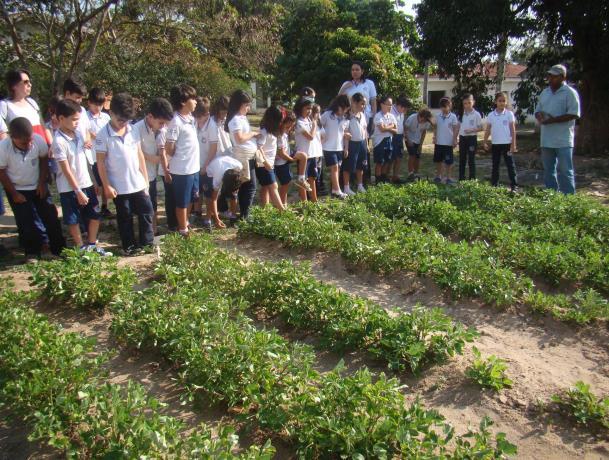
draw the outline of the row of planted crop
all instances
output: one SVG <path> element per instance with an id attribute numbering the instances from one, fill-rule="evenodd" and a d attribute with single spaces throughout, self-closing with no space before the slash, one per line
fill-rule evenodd
<path id="1" fill-rule="evenodd" d="M 164 243 L 162 259 L 158 266 L 161 281 L 144 291 L 128 295 L 114 302 L 113 331 L 117 336 L 140 346 L 153 348 L 179 367 L 182 378 L 192 390 L 201 390 L 213 401 L 224 401 L 260 428 L 294 443 L 301 458 L 329 458 L 347 456 L 355 458 L 429 457 L 446 458 L 485 457 L 498 458 L 516 451 L 501 433 L 492 442 L 486 419 L 480 424 L 480 431 L 457 437 L 437 412 L 424 410 L 418 403 L 407 405 L 398 381 L 381 375 L 375 377 L 365 368 L 345 377 L 339 369 L 323 374 L 312 369 L 315 357 L 309 346 L 289 343 L 275 331 L 257 327 L 245 313 L 251 306 L 238 294 L 242 280 L 234 271 L 235 260 L 212 257 L 202 249 L 209 241 L 202 237 L 192 237 L 188 240 L 168 236 Z M 210 271 L 218 277 L 217 282 L 210 282 Z"/>
<path id="2" fill-rule="evenodd" d="M 489 250 L 503 263 L 512 268 L 521 269 L 534 276 L 540 276 L 549 283 L 556 284 L 564 280 L 582 283 L 609 293 L 609 256 L 603 234 L 583 227 L 581 222 L 561 219 L 561 215 L 551 218 L 565 209 L 552 209 L 552 203 L 547 202 L 545 193 L 542 197 L 522 195 L 511 197 L 495 193 L 497 205 L 489 206 L 490 201 L 487 196 L 482 206 L 477 206 L 476 199 L 484 192 L 494 195 L 493 188 L 482 184 L 470 183 L 448 188 L 442 188 L 426 182 L 421 182 L 403 187 L 375 187 L 365 194 L 361 194 L 351 200 L 387 217 L 411 223 L 415 222 L 433 227 L 446 236 L 456 236 L 469 240 L 477 239 L 491 242 Z M 582 202 L 587 206 L 588 214 L 595 217 L 609 214 L 602 206 L 592 204 L 589 199 L 579 196 L 577 200 L 567 199 L 570 205 L 573 201 Z M 522 217 L 523 205 L 545 211 L 545 216 L 538 212 L 533 216 L 525 215 L 539 220 L 524 221 Z"/>
<path id="3" fill-rule="evenodd" d="M 163 405 L 155 399 L 148 397 L 143 387 L 130 382 L 124 386 L 106 383 L 106 376 L 102 366 L 107 357 L 93 355 L 93 342 L 77 334 L 65 332 L 32 309 L 34 297 L 23 293 L 16 293 L 4 286 L 0 297 L 0 405 L 10 412 L 11 416 L 25 420 L 32 428 L 31 440 L 45 440 L 52 446 L 63 452 L 67 458 L 117 458 L 216 459 L 223 458 L 271 459 L 275 451 L 269 443 L 261 448 L 254 447 L 240 454 L 235 451 L 238 439 L 230 426 L 219 426 L 214 435 L 210 427 L 203 424 L 189 434 L 184 434 L 184 423 L 161 412 Z"/>
<path id="4" fill-rule="evenodd" d="M 302 458 L 322 458 L 344 456 L 371 458 L 412 457 L 465 458 L 484 456 L 497 459 L 516 450 L 500 433 L 492 441 L 487 420 L 481 421 L 480 430 L 458 437 L 437 412 L 424 410 L 418 403 L 407 405 L 397 380 L 373 375 L 365 369 L 344 377 L 339 369 L 322 375 L 313 369 L 315 356 L 308 346 L 288 342 L 273 330 L 259 329 L 245 313 L 252 306 L 237 294 L 238 287 L 233 275 L 235 264 L 221 258 L 206 258 L 196 237 L 186 241 L 168 236 L 158 268 L 160 280 L 139 293 L 120 289 L 113 305 L 112 329 L 117 337 L 131 344 L 156 350 L 178 368 L 180 377 L 192 392 L 202 391 L 211 402 L 223 401 L 259 428 L 294 443 Z M 209 270 L 215 272 L 218 282 L 207 284 Z"/>
<path id="5" fill-rule="evenodd" d="M 406 225 L 358 203 L 349 200 L 345 202 L 331 200 L 323 203 L 294 205 L 288 212 L 278 212 L 268 207 L 254 209 L 249 218 L 239 226 L 240 234 L 256 234 L 281 241 L 290 246 L 321 249 L 340 253 L 349 261 L 379 272 L 409 271 L 432 278 L 439 286 L 449 289 L 453 296 L 479 297 L 486 302 L 502 306 L 526 303 L 536 310 L 551 312 L 556 318 L 584 323 L 599 318 L 609 318 L 609 307 L 605 299 L 592 289 L 579 290 L 572 296 L 547 294 L 534 288 L 534 283 L 529 277 L 515 272 L 499 260 L 484 241 L 454 242 L 430 226 L 414 223 Z"/>
<path id="6" fill-rule="evenodd" d="M 469 330 L 436 308 L 430 309 L 418 306 L 409 312 L 394 310 L 390 313 L 370 300 L 342 292 L 334 286 L 317 281 L 306 264 L 296 265 L 288 261 L 276 263 L 251 261 L 231 252 L 221 250 L 208 238 L 201 237 L 191 241 L 170 239 L 165 245 L 165 251 L 159 272 L 175 285 L 191 281 L 195 273 L 197 282 L 237 299 L 243 300 L 249 308 L 263 312 L 265 316 L 279 316 L 289 325 L 299 329 L 313 332 L 321 336 L 324 345 L 329 345 L 336 349 L 357 348 L 369 351 L 376 357 L 388 363 L 391 369 L 400 370 L 406 367 L 415 372 L 427 364 L 444 360 L 456 353 L 460 355 L 466 342 L 471 342 L 476 335 L 475 329 Z M 176 266 L 188 268 L 182 272 L 174 270 Z"/>

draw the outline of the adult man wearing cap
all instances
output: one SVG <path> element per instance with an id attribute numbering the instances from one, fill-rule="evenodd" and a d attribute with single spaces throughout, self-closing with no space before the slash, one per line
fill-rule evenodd
<path id="1" fill-rule="evenodd" d="M 541 92 L 535 112 L 535 116 L 541 126 L 541 149 L 544 168 L 544 181 L 546 188 L 557 190 L 565 194 L 575 194 L 575 182 L 573 164 L 574 130 L 575 122 L 580 116 L 580 106 L 579 97 L 576 91 L 565 83 L 567 70 L 564 65 L 554 65 L 547 72 L 549 86 Z"/>

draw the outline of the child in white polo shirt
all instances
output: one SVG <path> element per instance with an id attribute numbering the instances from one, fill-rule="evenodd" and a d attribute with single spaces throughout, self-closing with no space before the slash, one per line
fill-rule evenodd
<path id="1" fill-rule="evenodd" d="M 410 106 L 410 102 L 405 95 L 399 95 L 391 111 L 392 115 L 396 118 L 396 133 L 392 138 L 392 153 L 390 169 L 392 171 L 391 182 L 398 184 L 404 183 L 400 178 L 401 161 L 403 157 L 404 145 L 404 121 L 406 112 Z"/>
<path id="2" fill-rule="evenodd" d="M 33 131 L 33 127 L 27 118 L 19 117 L 12 120 L 9 125 L 10 137 L 0 140 L 0 180 L 6 192 L 9 203 L 13 211 L 18 230 L 20 243 L 23 247 L 27 258 L 40 256 L 46 258 L 52 254 L 59 255 L 65 244 L 56 208 L 47 189 L 48 163 L 47 159 L 48 147 L 45 140 Z"/>
<path id="3" fill-rule="evenodd" d="M 348 144 L 344 146 L 343 175 L 344 193 L 348 195 L 353 195 L 356 193 L 351 188 L 350 184 L 351 174 L 356 174 L 358 192 L 365 192 L 363 181 L 363 175 L 367 159 L 368 147 L 368 138 L 367 119 L 365 112 L 367 100 L 363 94 L 359 93 L 355 93 L 351 98 L 351 108 L 348 117 L 348 126 L 347 130 L 351 136 Z"/>
<path id="4" fill-rule="evenodd" d="M 375 165 L 375 176 L 377 184 L 389 181 L 388 177 L 389 167 L 391 162 L 393 145 L 392 138 L 397 132 L 397 121 L 391 112 L 393 102 L 390 97 L 384 96 L 379 99 L 380 108 L 373 118 L 374 130 L 372 135 L 373 147 L 373 154 Z"/>
<path id="5" fill-rule="evenodd" d="M 475 100 L 472 94 L 466 93 L 462 99 L 462 112 L 459 118 L 460 125 L 459 136 L 459 181 L 465 180 L 465 169 L 467 164 L 469 164 L 469 179 L 472 180 L 476 178 L 476 174 L 475 155 L 477 147 L 477 133 L 483 131 L 482 118 L 479 112 L 474 109 Z"/>
<path id="6" fill-rule="evenodd" d="M 112 255 L 96 245 L 100 220 L 99 205 L 96 192 L 88 168 L 88 162 L 85 151 L 84 141 L 81 134 L 77 128 L 81 118 L 81 112 L 79 104 L 71 100 L 65 99 L 57 102 L 56 113 L 59 125 L 55 133 L 53 143 L 51 148 L 54 158 L 58 165 L 58 171 L 56 181 L 63 212 L 63 219 L 76 246 L 88 251 L 94 251 L 102 255 Z M 80 229 L 80 223 L 86 226 L 88 242 L 84 245 Z"/>
<path id="7" fill-rule="evenodd" d="M 171 122 L 173 115 L 172 107 L 168 100 L 161 98 L 155 98 L 150 103 L 145 117 L 133 125 L 133 129 L 140 140 L 142 150 L 146 164 L 148 179 L 148 192 L 153 208 L 154 213 L 153 220 L 153 229 L 156 235 L 157 229 L 157 210 L 158 206 L 157 193 L 157 173 L 160 165 L 165 157 L 165 149 L 166 125 Z"/>
<path id="8" fill-rule="evenodd" d="M 89 133 L 91 137 L 91 142 L 94 143 L 97 133 L 110 121 L 109 115 L 102 110 L 106 97 L 105 92 L 100 88 L 92 88 L 89 92 L 87 99 L 88 110 L 86 111 L 89 125 Z M 93 159 L 92 172 L 97 185 L 100 189 L 100 193 L 102 200 L 101 213 L 102 217 L 107 218 L 113 217 L 107 206 L 108 199 L 103 192 L 103 189 L 97 168 L 95 153 L 93 151 Z"/>
<path id="9" fill-rule="evenodd" d="M 492 156 L 492 163 L 491 184 L 497 187 L 499 179 L 499 169 L 501 157 L 503 157 L 507 167 L 511 191 L 516 192 L 518 187 L 514 160 L 512 153 L 517 151 L 516 140 L 515 117 L 512 111 L 507 108 L 507 94 L 503 92 L 498 92 L 495 96 L 495 102 L 496 108 L 487 116 L 487 124 L 484 136 L 484 148 L 488 151 L 488 143 L 489 135 L 492 139 L 492 144 L 491 148 Z"/>
<path id="10" fill-rule="evenodd" d="M 208 165 L 206 169 L 206 173 L 203 179 L 202 191 L 207 201 L 207 212 L 217 228 L 225 228 L 226 226 L 219 217 L 217 207 L 217 201 L 220 194 L 230 197 L 232 209 L 236 206 L 237 194 L 243 179 L 241 172 L 243 167 L 242 162 L 230 156 L 229 155 L 215 157 Z"/>
<path id="11" fill-rule="evenodd" d="M 348 97 L 345 93 L 334 98 L 331 102 L 328 108 L 320 117 L 320 123 L 324 130 L 324 137 L 322 142 L 323 152 L 326 167 L 328 167 L 331 184 L 331 197 L 342 199 L 347 196 L 341 191 L 339 180 L 339 171 L 342 163 L 344 147 L 345 137 L 349 140 L 350 136 L 346 131 L 348 123 L 344 116 L 345 112 L 350 108 L 350 102 Z M 298 134 L 298 124 L 295 132 Z"/>
<path id="12" fill-rule="evenodd" d="M 148 179 L 146 165 L 139 138 L 129 121 L 134 115 L 134 108 L 133 99 L 129 94 L 121 93 L 113 96 L 110 106 L 110 113 L 111 121 L 98 133 L 95 145 L 99 172 L 102 180 L 103 186 L 108 197 L 112 197 L 117 211 L 117 221 L 123 250 L 126 255 L 135 255 L 153 244 L 153 208 L 148 192 Z M 138 216 L 139 230 L 139 237 L 137 242 L 134 233 L 133 218 L 134 214 Z"/>
<path id="13" fill-rule="evenodd" d="M 443 97 L 440 101 L 440 107 L 441 111 L 436 118 L 434 130 L 434 154 L 433 161 L 436 165 L 436 176 L 433 182 L 440 183 L 444 182 L 449 185 L 456 183 L 451 177 L 452 167 L 454 163 L 454 156 L 453 149 L 458 145 L 459 123 L 456 115 L 451 111 L 452 107 L 452 103 L 449 97 Z"/>
<path id="14" fill-rule="evenodd" d="M 408 180 L 411 181 L 415 180 L 419 170 L 422 148 L 426 135 L 427 130 L 431 128 L 432 113 L 426 108 L 421 108 L 418 112 L 410 115 L 404 122 L 404 133 L 406 146 L 408 153 L 408 172 L 409 170 Z"/>
<path id="15" fill-rule="evenodd" d="M 174 191 L 175 203 L 175 211 L 179 233 L 184 236 L 188 236 L 189 228 L 188 219 L 192 204 L 198 200 L 199 192 L 200 150 L 197 135 L 196 122 L 192 114 L 196 107 L 196 90 L 190 86 L 185 84 L 180 84 L 171 89 L 170 101 L 175 112 L 174 116 L 167 129 L 166 146 L 166 153 L 168 157 L 168 170 Z M 169 180 L 166 174 L 165 181 Z"/>

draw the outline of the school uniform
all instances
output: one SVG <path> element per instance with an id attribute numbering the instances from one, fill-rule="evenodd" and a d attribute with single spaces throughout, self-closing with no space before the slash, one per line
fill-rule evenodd
<path id="1" fill-rule="evenodd" d="M 397 124 L 397 130 L 396 134 L 392 136 L 392 160 L 394 160 L 403 158 L 404 138 L 404 112 L 401 113 L 397 110 L 395 104 L 391 109 L 391 113 L 396 120 Z"/>
<path id="2" fill-rule="evenodd" d="M 465 130 L 478 129 L 482 127 L 482 118 L 479 112 L 473 110 L 468 113 L 464 112 L 461 119 L 459 134 L 459 180 L 465 180 L 465 169 L 467 164 L 469 164 L 469 179 L 471 180 L 475 179 L 476 175 L 475 155 L 477 147 L 477 132 L 469 133 Z"/>
<path id="3" fill-rule="evenodd" d="M 218 148 L 218 129 L 213 117 L 210 116 L 203 126 L 197 129 L 197 135 L 199 143 L 200 163 L 200 172 L 208 162 L 209 152 L 212 144 L 216 144 L 216 157 L 219 153 Z M 206 173 L 200 173 L 199 182 L 199 191 L 201 195 L 204 191 L 204 182 L 208 179 Z"/>
<path id="4" fill-rule="evenodd" d="M 36 192 L 40 176 L 40 161 L 47 161 L 48 149 L 45 139 L 34 133 L 32 146 L 28 151 L 23 151 L 15 147 L 10 137 L 0 141 L 0 169 L 4 169 L 9 179 L 17 191 L 23 195 L 26 199 L 25 203 L 16 203 L 11 195 L 7 194 L 7 198 L 13 212 L 17 226 L 20 244 L 24 249 L 26 255 L 39 255 L 43 245 L 48 245 L 53 253 L 58 255 L 65 246 L 65 242 L 58 216 L 57 210 L 48 191 L 45 197 L 40 198 Z"/>
<path id="5" fill-rule="evenodd" d="M 322 137 L 325 136 L 325 131 L 323 127 L 318 126 L 314 137 L 310 143 L 307 164 L 305 173 L 307 178 L 316 178 L 316 185 L 321 176 L 324 157 L 323 148 Z"/>
<path id="6" fill-rule="evenodd" d="M 407 149 L 409 156 L 414 156 L 419 160 L 421 156 L 420 146 L 423 133 L 432 128 L 430 122 L 419 123 L 418 113 L 413 113 L 404 121 L 405 134 L 410 144 L 407 143 Z"/>
<path id="7" fill-rule="evenodd" d="M 343 164 L 343 171 L 351 173 L 355 172 L 357 169 L 363 171 L 367 160 L 367 154 L 368 150 L 367 141 L 367 120 L 364 112 L 356 115 L 352 115 L 348 121 L 348 131 L 351 135 L 348 145 L 348 155 Z"/>
<path id="8" fill-rule="evenodd" d="M 110 117 L 107 113 L 101 112 L 96 115 L 87 110 L 86 112 L 88 120 L 89 128 L 89 132 L 96 136 L 99 131 L 110 121 Z M 93 140 L 93 146 L 92 151 L 93 161 L 92 170 L 94 178 L 98 186 L 102 186 L 101 179 L 98 171 L 95 152 L 95 144 Z"/>
<path id="9" fill-rule="evenodd" d="M 277 137 L 263 129 L 260 132 L 260 136 L 257 142 L 258 146 L 263 152 L 267 160 L 271 166 L 274 166 L 277 149 Z M 268 186 L 276 183 L 276 178 L 274 169 L 269 170 L 262 166 L 257 165 L 255 171 L 256 177 L 261 186 Z"/>
<path id="10" fill-rule="evenodd" d="M 512 111 L 504 108 L 503 112 L 492 111 L 487 118 L 487 122 L 490 126 L 490 131 L 492 143 L 491 149 L 492 155 L 492 163 L 491 184 L 494 186 L 498 185 L 499 177 L 499 169 L 501 158 L 503 157 L 507 167 L 511 186 L 513 188 L 517 186 L 517 180 L 514 160 L 510 150 L 512 142 L 512 135 L 510 131 L 510 127 L 515 121 L 515 117 Z"/>
<path id="11" fill-rule="evenodd" d="M 228 170 L 233 169 L 241 171 L 242 165 L 240 161 L 230 156 L 221 156 L 215 158 L 209 163 L 205 177 L 203 188 L 203 193 L 206 198 L 211 199 L 213 191 L 220 191 L 224 175 Z"/>
<path id="12" fill-rule="evenodd" d="M 241 217 L 246 219 L 249 215 L 249 210 L 254 200 L 256 192 L 255 162 L 254 158 L 257 147 L 257 143 L 255 138 L 249 139 L 243 143 L 238 143 L 234 136 L 236 132 L 240 132 L 244 134 L 251 132 L 250 124 L 245 115 L 235 115 L 228 124 L 229 131 L 233 154 L 234 158 L 242 162 L 242 178 L 244 181 L 241 185 L 238 192 L 238 200 Z"/>
<path id="13" fill-rule="evenodd" d="M 197 201 L 199 192 L 199 179 L 200 161 L 199 142 L 197 136 L 196 121 L 192 115 L 184 116 L 176 112 L 172 120 L 167 128 L 167 142 L 175 144 L 174 154 L 169 158 L 169 172 L 171 173 L 176 206 L 178 208 L 188 208 L 190 204 Z"/>
<path id="14" fill-rule="evenodd" d="M 322 143 L 323 154 L 326 166 L 329 167 L 338 164 L 340 165 L 343 159 L 344 141 L 344 134 L 348 124 L 348 121 L 342 116 L 338 116 L 330 111 L 325 111 L 320 118 L 320 123 L 324 130 L 324 137 Z"/>
<path id="15" fill-rule="evenodd" d="M 292 179 L 292 174 L 290 168 L 290 162 L 276 155 L 274 167 L 277 180 L 280 185 L 286 185 L 290 183 Z M 289 137 L 287 133 L 284 133 L 278 140 L 278 149 L 282 149 L 290 155 Z"/>
<path id="16" fill-rule="evenodd" d="M 441 113 L 436 117 L 436 142 L 434 146 L 434 152 L 433 163 L 439 163 L 443 162 L 447 165 L 452 165 L 454 161 L 453 147 L 454 129 L 459 123 L 457 117 L 454 113 L 450 112 L 447 116 Z"/>
<path id="17" fill-rule="evenodd" d="M 140 139 L 142 151 L 145 155 L 156 156 L 160 156 L 160 150 L 164 148 L 166 137 L 166 128 L 155 131 L 148 126 L 145 118 L 132 125 L 136 136 Z M 157 188 L 157 179 L 159 167 L 159 163 L 153 163 L 146 161 L 146 167 L 148 178 L 148 193 L 155 213 L 158 207 Z"/>
<path id="18" fill-rule="evenodd" d="M 380 110 L 374 117 L 373 121 L 374 125 L 374 129 L 372 137 L 373 147 L 373 156 L 375 164 L 383 165 L 391 161 L 393 148 L 392 143 L 392 132 L 383 132 L 379 129 L 381 125 L 388 125 L 392 124 L 397 125 L 397 121 L 390 111 L 384 115 Z"/>
<path id="19" fill-rule="evenodd" d="M 116 191 L 117 195 L 114 201 L 117 212 L 117 221 L 123 249 L 128 251 L 137 247 L 152 245 L 154 236 L 153 229 L 153 206 L 147 191 L 148 184 L 140 169 L 139 156 L 140 140 L 133 126 L 129 124 L 125 126 L 126 131 L 123 136 L 118 135 L 109 123 L 99 132 L 95 143 L 96 151 L 105 153 L 105 165 L 109 183 Z M 135 238 L 133 222 L 134 214 L 138 216 L 139 234 L 138 242 Z"/>

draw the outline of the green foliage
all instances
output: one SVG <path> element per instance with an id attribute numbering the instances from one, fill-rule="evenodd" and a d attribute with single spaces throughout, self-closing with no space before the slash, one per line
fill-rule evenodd
<path id="1" fill-rule="evenodd" d="M 402 92 L 414 100 L 418 95 L 418 83 L 414 77 L 416 62 L 402 47 L 404 38 L 414 36 L 414 24 L 401 13 L 394 10 L 391 2 L 384 0 L 369 2 L 317 0 L 297 2 L 286 19 L 281 40 L 283 51 L 277 62 L 277 88 L 289 95 L 303 86 L 315 87 L 319 101 L 326 103 L 337 94 L 342 83 L 350 78 L 350 66 L 353 59 L 364 61 L 368 76 L 375 82 L 379 94 L 389 94 L 395 97 Z M 389 31 L 392 25 L 399 25 L 396 29 Z"/>
<path id="2" fill-rule="evenodd" d="M 106 306 L 117 296 L 130 290 L 136 280 L 135 273 L 129 268 L 121 268 L 117 266 L 118 259 L 114 257 L 104 257 L 92 252 L 83 252 L 77 249 L 68 249 L 63 252 L 64 259 L 35 264 L 30 266 L 32 284 L 40 289 L 44 296 L 53 301 L 64 301 L 80 308 L 102 308 Z"/>
<path id="3" fill-rule="evenodd" d="M 20 417 L 33 427 L 30 440 L 47 440 L 50 445 L 64 452 L 67 458 L 189 458 L 214 459 L 219 458 L 270 459 L 274 451 L 268 442 L 263 448 L 253 447 L 242 454 L 232 454 L 238 441 L 233 428 L 220 426 L 217 433 L 213 434 L 211 429 L 203 424 L 188 435 L 183 434 L 184 424 L 176 419 L 162 414 L 163 404 L 147 396 L 143 387 L 130 382 L 124 387 L 103 382 L 106 376 L 103 370 L 104 356 L 93 357 L 94 342 L 73 333 L 65 333 L 31 309 L 32 296 L 5 291 L 0 296 L 0 327 L 3 332 L 0 336 L 0 406 L 8 410 L 12 417 Z"/>
<path id="4" fill-rule="evenodd" d="M 597 426 L 605 429 L 609 429 L 609 397 L 599 398 L 590 391 L 590 386 L 581 381 L 577 381 L 573 387 L 563 393 L 552 396 L 552 401 L 558 405 L 563 411 L 572 417 L 580 424 L 587 426 Z"/>
<path id="5" fill-rule="evenodd" d="M 474 346 L 472 350 L 475 358 L 472 364 L 466 370 L 465 374 L 480 386 L 498 391 L 504 388 L 512 386 L 512 380 L 507 377 L 505 373 L 507 366 L 504 360 L 492 355 L 485 359 L 481 355 L 480 351 Z"/>

